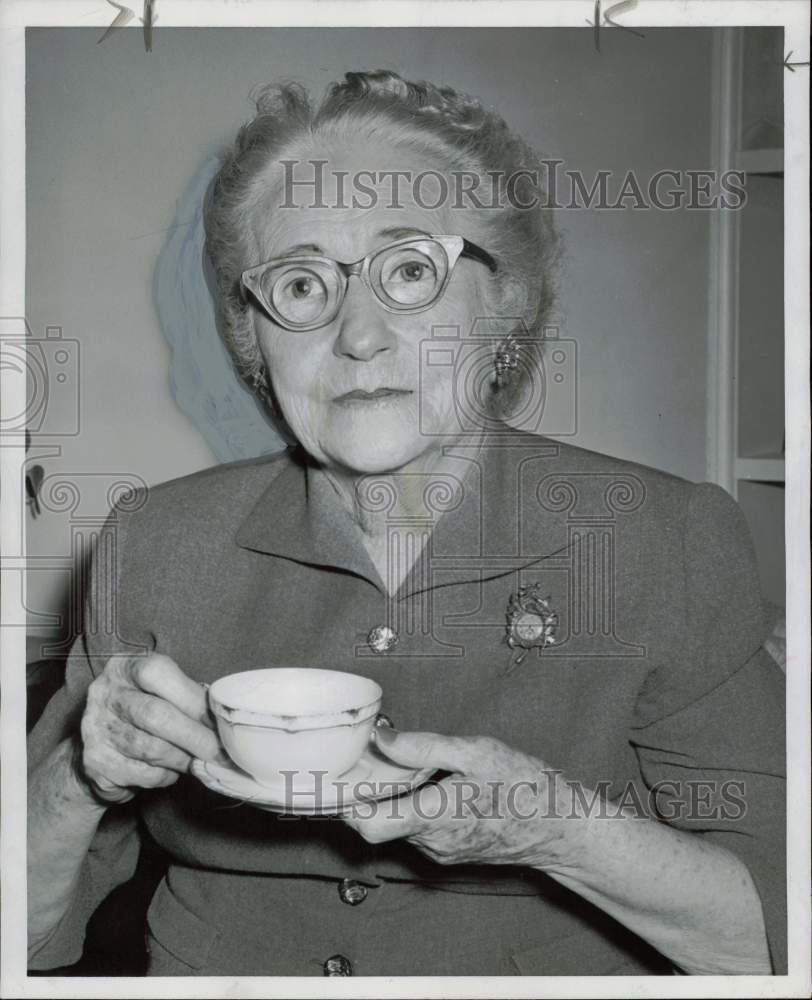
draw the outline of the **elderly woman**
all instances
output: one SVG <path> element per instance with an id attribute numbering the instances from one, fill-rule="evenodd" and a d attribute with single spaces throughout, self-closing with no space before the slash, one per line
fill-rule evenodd
<path id="1" fill-rule="evenodd" d="M 29 902 L 31 960 L 35 968 L 54 968 L 79 958 L 87 919 L 107 892 L 133 875 L 142 823 L 167 856 L 169 866 L 148 913 L 150 974 L 338 975 L 764 973 L 784 970 L 782 674 L 762 651 L 763 616 L 750 543 L 740 511 L 724 491 L 549 440 L 515 427 L 552 385 L 553 350 L 534 347 L 550 310 L 555 238 L 534 178 L 534 156 L 497 114 L 453 90 L 377 72 L 348 74 L 315 108 L 297 87 L 265 88 L 212 186 L 206 209 L 207 246 L 220 295 L 224 334 L 239 371 L 283 421 L 296 443 L 281 454 L 213 469 L 164 485 L 113 512 L 99 547 L 86 629 L 70 656 L 64 688 L 51 701 L 31 740 Z M 379 682 L 394 727 L 376 729 L 378 750 L 400 766 L 437 770 L 434 780 L 394 800 L 334 817 L 291 818 L 220 797 L 189 772 L 194 758 L 213 762 L 220 753 L 204 686 L 236 670 L 283 665 L 339 669 Z"/>

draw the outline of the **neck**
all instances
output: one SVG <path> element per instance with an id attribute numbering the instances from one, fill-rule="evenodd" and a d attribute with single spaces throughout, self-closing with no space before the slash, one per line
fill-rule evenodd
<path id="1" fill-rule="evenodd" d="M 446 439 L 434 449 L 399 468 L 375 473 L 362 473 L 339 466 L 321 466 L 324 472 L 345 507 L 371 542 L 386 536 L 388 526 L 394 519 L 429 518 L 436 520 L 450 498 L 448 491 L 460 490 L 482 448 L 484 431 L 475 436 L 470 435 Z M 464 457 L 447 453 L 464 446 Z"/>

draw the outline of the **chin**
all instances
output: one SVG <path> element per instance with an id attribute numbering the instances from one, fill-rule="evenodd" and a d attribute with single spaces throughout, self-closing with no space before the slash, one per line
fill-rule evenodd
<path id="1" fill-rule="evenodd" d="M 414 406 L 375 407 L 368 412 L 333 409 L 320 423 L 319 450 L 326 458 L 360 474 L 384 473 L 398 469 L 420 457 L 434 441 L 420 433 L 418 417 Z"/>
<path id="2" fill-rule="evenodd" d="M 411 439 L 406 440 L 386 439 L 382 434 L 352 443 L 344 442 L 341 447 L 331 448 L 330 453 L 346 468 L 359 473 L 366 474 L 384 473 L 394 471 L 417 459 L 425 450 L 426 440 L 415 441 Z"/>

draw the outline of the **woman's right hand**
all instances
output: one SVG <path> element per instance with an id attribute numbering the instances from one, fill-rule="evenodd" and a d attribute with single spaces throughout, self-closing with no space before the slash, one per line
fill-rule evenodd
<path id="1" fill-rule="evenodd" d="M 192 758 L 215 759 L 221 752 L 213 721 L 209 713 L 205 688 L 185 675 L 173 660 L 161 653 L 144 656 L 117 656 L 109 659 L 102 673 L 90 684 L 81 725 L 81 750 L 76 759 L 77 775 L 97 799 L 113 804 L 129 801 L 139 789 L 167 787 L 188 771 Z"/>

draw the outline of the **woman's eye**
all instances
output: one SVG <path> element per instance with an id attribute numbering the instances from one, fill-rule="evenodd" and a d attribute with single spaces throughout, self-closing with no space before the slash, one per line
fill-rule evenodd
<path id="1" fill-rule="evenodd" d="M 386 260 L 381 272 L 379 281 L 384 294 L 393 302 L 405 307 L 413 307 L 422 305 L 430 301 L 436 291 L 439 281 L 437 269 L 433 261 L 418 251 L 406 249 L 399 251 Z"/>
<path id="2" fill-rule="evenodd" d="M 319 274 L 296 268 L 284 273 L 271 282 L 270 303 L 284 319 L 295 324 L 306 324 L 314 322 L 324 311 L 328 296 L 328 292 L 323 280 Z"/>
<path id="3" fill-rule="evenodd" d="M 418 262 L 410 262 L 405 264 L 401 265 L 400 270 L 401 277 L 406 281 L 418 281 L 425 276 L 426 266 Z"/>

